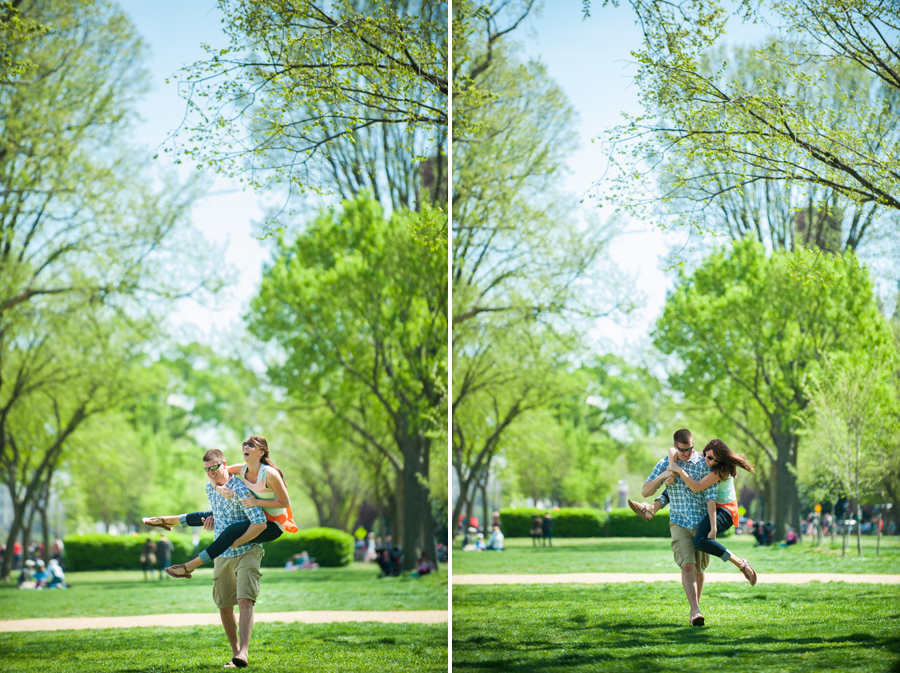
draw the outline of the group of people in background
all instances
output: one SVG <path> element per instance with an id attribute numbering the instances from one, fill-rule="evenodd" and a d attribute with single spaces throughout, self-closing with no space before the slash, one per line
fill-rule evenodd
<path id="1" fill-rule="evenodd" d="M 23 546 L 16 541 L 13 550 L 13 569 L 21 571 L 18 577 L 18 588 L 23 589 L 35 589 L 54 588 L 65 589 L 72 586 L 66 582 L 64 566 L 64 543 L 58 537 L 51 546 L 51 559 L 45 563 L 44 558 L 44 545 L 35 543 L 30 546 L 28 558 L 22 559 Z M 2 554 L 0 554 L 0 563 L 2 563 Z M 2 552 L 6 552 L 5 545 Z"/>
<path id="2" fill-rule="evenodd" d="M 486 541 L 484 533 L 479 530 L 477 518 L 468 518 L 469 527 L 465 527 L 466 521 L 465 517 L 460 517 L 460 535 L 462 535 L 462 551 L 503 551 L 505 537 L 500 528 L 500 511 L 494 511 L 492 516 L 491 533 Z"/>
<path id="3" fill-rule="evenodd" d="M 25 561 L 24 566 L 18 578 L 18 589 L 66 589 L 72 586 L 66 582 L 65 573 L 57 559 L 53 558 L 46 565 L 42 559 L 33 560 L 29 559 Z"/>
<path id="4" fill-rule="evenodd" d="M 32 541 L 28 546 L 27 553 L 22 553 L 26 550 L 20 542 L 14 541 L 11 552 L 13 553 L 12 570 L 21 570 L 25 568 L 27 560 L 46 562 L 46 554 L 45 545 L 36 541 Z M 64 566 L 65 564 L 64 557 L 65 549 L 64 544 L 62 539 L 56 538 L 50 547 L 50 558 L 55 559 Z M 5 543 L 0 546 L 0 564 L 2 564 L 4 557 L 9 551 Z"/>
<path id="5" fill-rule="evenodd" d="M 532 520 L 532 524 L 530 533 L 533 542 L 533 546 L 552 546 L 552 542 L 553 518 L 549 511 L 542 515 L 535 515 Z"/>
<path id="6" fill-rule="evenodd" d="M 159 573 L 159 580 L 162 580 L 165 572 L 171 565 L 171 557 L 173 549 L 173 544 L 163 533 L 158 541 L 154 542 L 151 537 L 147 537 L 145 542 L 142 547 L 140 560 L 144 574 L 145 582 L 148 578 L 148 572 L 151 578 L 155 567 Z"/>

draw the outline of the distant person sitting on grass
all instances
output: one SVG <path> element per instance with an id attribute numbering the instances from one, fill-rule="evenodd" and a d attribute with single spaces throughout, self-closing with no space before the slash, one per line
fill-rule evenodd
<path id="1" fill-rule="evenodd" d="M 420 558 L 417 563 L 417 568 L 412 574 L 413 577 L 420 577 L 428 574 L 434 571 L 435 567 L 433 563 L 430 559 L 427 553 L 423 551 Z"/>
<path id="2" fill-rule="evenodd" d="M 54 558 L 50 560 L 47 566 L 47 572 L 49 577 L 47 587 L 50 588 L 66 589 L 72 586 L 65 581 L 65 574 L 58 560 Z"/>
<path id="3" fill-rule="evenodd" d="M 45 567 L 44 561 L 39 559 L 36 563 L 36 569 L 32 578 L 35 584 L 35 588 L 42 588 L 47 586 L 50 579 L 50 576 Z"/>
<path id="4" fill-rule="evenodd" d="M 794 528 L 790 526 L 789 528 L 784 541 L 781 546 L 789 546 L 797 543 L 799 538 Z"/>
<path id="5" fill-rule="evenodd" d="M 214 559 L 213 598 L 219 610 L 221 621 L 232 651 L 232 658 L 224 667 L 247 667 L 249 660 L 249 644 L 253 626 L 253 611 L 259 592 L 260 565 L 264 550 L 255 540 L 266 528 L 266 517 L 259 506 L 247 504 L 252 501 L 249 490 L 243 482 L 229 474 L 221 451 L 214 449 L 206 452 L 203 457 L 203 467 L 208 478 L 206 490 L 211 508 L 210 512 L 163 517 L 153 517 L 149 520 L 168 524 L 176 522 L 202 524 L 206 530 L 214 528 L 217 540 L 221 538 L 227 529 L 236 524 L 246 524 L 245 533 L 232 542 Z M 165 569 L 173 577 L 192 577 L 185 563 Z M 236 498 L 226 498 L 218 489 L 226 484 Z M 234 605 L 240 608 L 240 626 L 235 622 Z"/>
<path id="6" fill-rule="evenodd" d="M 244 507 L 261 507 L 265 520 L 265 526 L 257 535 L 243 541 L 261 543 L 276 540 L 285 530 L 295 533 L 298 529 L 292 518 L 289 498 L 281 471 L 270 459 L 266 439 L 253 435 L 241 445 L 246 463 L 228 467 L 220 450 L 216 452 L 222 456 L 221 465 L 224 469 L 225 480 L 212 488 L 225 499 L 231 499 L 236 492 L 240 497 Z M 216 539 L 196 557 L 183 564 L 177 564 L 165 569 L 166 573 L 175 578 L 189 578 L 195 569 L 221 555 L 225 550 L 237 545 L 237 539 L 243 539 L 249 529 L 250 523 L 246 520 L 240 520 L 220 532 L 218 526 Z M 171 530 L 175 524 L 202 526 L 204 519 L 212 516 L 212 512 L 197 512 L 184 515 L 144 518 L 143 522 L 147 525 Z M 218 471 L 219 465 L 213 465 Z"/>
<path id="7" fill-rule="evenodd" d="M 309 556 L 308 552 L 304 551 L 298 554 L 295 554 L 286 562 L 285 569 L 293 571 L 296 570 L 303 570 L 318 569 L 320 565 L 314 561 L 316 560 Z"/>
<path id="8" fill-rule="evenodd" d="M 26 560 L 23 568 L 19 575 L 17 584 L 19 589 L 30 589 L 35 588 L 36 584 L 33 577 L 33 570 L 35 566 L 35 562 L 30 559 Z"/>
<path id="9" fill-rule="evenodd" d="M 495 523 L 492 526 L 492 530 L 487 548 L 487 550 L 494 551 L 504 551 L 504 536 L 500 529 L 499 524 Z"/>
<path id="10" fill-rule="evenodd" d="M 378 550 L 378 557 L 377 561 L 381 571 L 378 577 L 396 577 L 400 575 L 402 571 L 402 565 L 404 557 L 404 553 L 402 547 L 396 545 L 392 547 L 386 547 Z"/>

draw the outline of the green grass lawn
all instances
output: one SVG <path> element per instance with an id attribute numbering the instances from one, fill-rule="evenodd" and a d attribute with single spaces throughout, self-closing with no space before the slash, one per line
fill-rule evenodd
<path id="1" fill-rule="evenodd" d="M 588 671 L 654 673 L 707 673 L 718 670 L 738 673 L 838 671 L 845 673 L 894 673 L 900 670 L 900 587 L 883 585 L 812 584 L 808 585 L 708 585 L 700 603 L 708 624 L 704 628 L 687 625 L 688 608 L 680 583 L 582 586 L 572 585 L 457 586 L 453 590 L 453 671 L 521 671 Z"/>
<path id="2" fill-rule="evenodd" d="M 0 669 L 6 673 L 55 673 L 220 672 L 232 654 L 220 627 L 207 626 L 190 628 L 146 628 L 0 634 Z M 447 625 L 351 623 L 314 625 L 261 623 L 254 627 L 250 651 L 250 670 L 258 672 L 296 673 L 303 670 L 321 673 L 398 673 L 447 671 Z"/>
<path id="3" fill-rule="evenodd" d="M 457 545 L 452 552 L 452 566 L 454 574 L 501 573 L 529 574 L 540 573 L 605 572 L 654 572 L 677 573 L 679 568 L 674 564 L 669 538 L 555 538 L 553 547 L 533 547 L 530 538 L 507 539 L 505 552 L 462 552 Z M 826 539 L 819 548 L 810 541 L 787 547 L 776 546 L 758 547 L 752 537 L 744 535 L 727 537 L 723 544 L 737 555 L 747 557 L 757 573 L 811 573 L 815 572 L 893 574 L 900 574 L 900 537 L 882 538 L 880 556 L 875 556 L 875 538 L 863 539 L 863 557 L 856 556 L 855 542 L 842 558 L 840 540 L 832 547 Z M 732 564 L 711 558 L 709 571 L 738 572 Z"/>
<path id="4" fill-rule="evenodd" d="M 0 633 L 0 671 L 47 673 L 134 673 L 148 671 L 220 671 L 231 655 L 222 629 L 216 625 L 185 628 L 143 628 L 21 633 Z M 251 652 L 252 670 L 291 673 L 298 671 L 370 673 L 447 670 L 447 625 L 350 623 L 316 625 L 259 623 L 254 628 Z M 112 616 L 170 613 L 217 613 L 212 600 L 212 570 L 202 568 L 191 580 L 157 579 L 144 582 L 143 573 L 130 571 L 70 573 L 67 577 L 74 587 L 67 590 L 20 591 L 14 587 L 0 588 L 0 620 L 43 617 Z M 377 569 L 370 564 L 354 564 L 348 568 L 290 572 L 279 569 L 262 569 L 262 590 L 256 608 L 260 612 L 309 610 L 447 610 L 447 572 L 420 578 L 377 578 Z"/>
<path id="5" fill-rule="evenodd" d="M 74 586 L 67 590 L 20 591 L 13 585 L 0 586 L 0 620 L 48 617 L 105 616 L 215 612 L 212 596 L 212 567 L 199 569 L 190 580 L 164 578 L 145 581 L 141 571 L 115 571 L 68 573 L 67 580 Z M 420 578 L 377 578 L 378 568 L 373 564 L 355 563 L 346 568 L 322 568 L 312 571 L 289 571 L 271 568 L 262 568 L 261 590 L 256 609 L 260 612 L 308 610 L 446 610 L 448 605 L 447 572 L 442 572 Z"/>

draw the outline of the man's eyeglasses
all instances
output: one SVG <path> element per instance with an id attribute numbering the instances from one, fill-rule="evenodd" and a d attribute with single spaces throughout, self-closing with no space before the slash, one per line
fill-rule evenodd
<path id="1" fill-rule="evenodd" d="M 687 448 L 680 448 L 682 447 L 676 445 L 676 450 L 680 452 L 687 453 L 693 451 L 694 449 L 693 445 Z"/>
<path id="2" fill-rule="evenodd" d="M 207 473 L 211 473 L 217 470 L 221 467 L 222 463 L 220 463 L 210 467 L 204 467 L 204 469 Z"/>

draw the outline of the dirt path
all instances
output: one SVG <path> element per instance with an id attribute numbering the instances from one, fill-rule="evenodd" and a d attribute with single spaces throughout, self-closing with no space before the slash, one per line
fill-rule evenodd
<path id="1" fill-rule="evenodd" d="M 51 618 L 0 621 L 0 632 L 47 631 L 62 630 L 148 627 L 182 627 L 220 624 L 219 615 L 214 613 L 196 614 L 167 614 L 111 617 Z M 317 624 L 322 623 L 345 622 L 419 623 L 432 624 L 447 623 L 449 615 L 447 611 L 432 610 L 428 611 L 322 611 L 255 613 L 254 623 L 273 622 Z"/>
<path id="2" fill-rule="evenodd" d="M 452 578 L 452 585 L 521 584 L 558 584 L 565 583 L 588 584 L 642 582 L 654 583 L 668 581 L 681 582 L 680 574 L 674 573 L 564 573 L 560 574 L 468 574 L 464 575 L 454 574 Z M 871 584 L 900 584 L 900 575 L 813 573 L 759 573 L 757 584 L 803 584 L 811 582 L 837 582 Z M 745 583 L 746 579 L 739 573 L 728 573 L 706 572 L 706 581 L 716 583 Z"/>

